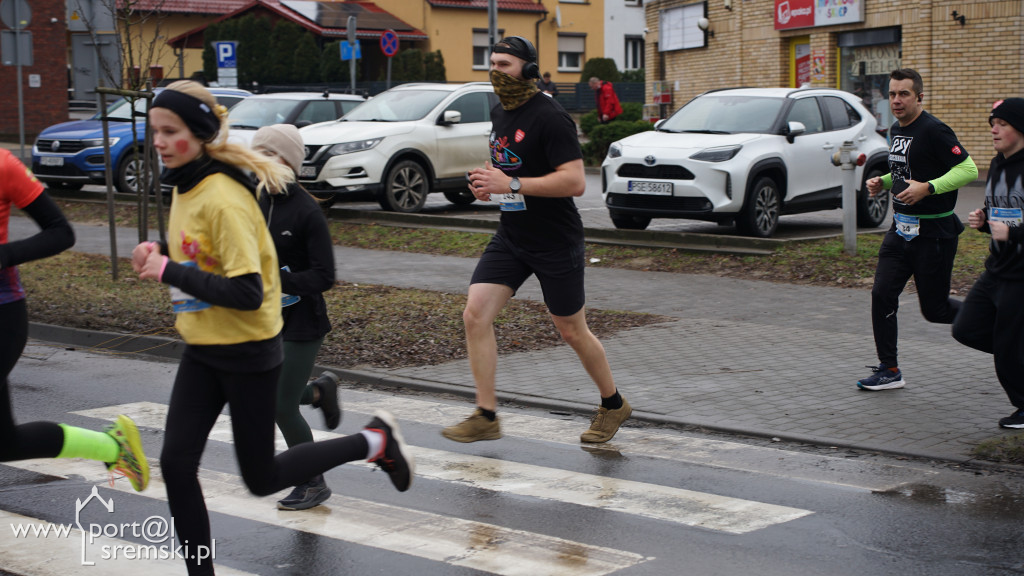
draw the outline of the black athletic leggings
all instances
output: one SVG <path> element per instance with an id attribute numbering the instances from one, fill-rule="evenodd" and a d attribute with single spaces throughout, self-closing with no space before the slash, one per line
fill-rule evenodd
<path id="1" fill-rule="evenodd" d="M 209 518 L 198 478 L 199 463 L 210 431 L 225 404 L 229 406 L 236 454 L 243 480 L 253 495 L 264 496 L 305 482 L 310 478 L 347 462 L 366 459 L 369 446 L 362 433 L 326 441 L 303 443 L 276 455 L 274 446 L 276 390 L 281 367 L 254 373 L 227 372 L 199 362 L 186 352 L 178 370 L 171 396 L 166 425 L 166 434 L 160 460 L 170 508 L 179 542 L 188 542 L 190 555 L 200 546 L 210 547 L 211 541 Z M 186 558 L 189 575 L 213 574 L 212 562 L 204 561 L 201 566 L 195 558 Z"/>
<path id="2" fill-rule="evenodd" d="M 53 458 L 59 454 L 63 445 L 63 430 L 59 425 L 53 422 L 38 421 L 20 425 L 15 425 L 10 395 L 8 377 L 21 355 L 27 342 L 28 325 L 26 301 L 22 299 L 14 302 L 0 305 L 0 389 L 0 457 L 0 461 L 11 461 L 38 458 Z"/>
<path id="3" fill-rule="evenodd" d="M 879 361 L 888 366 L 898 366 L 897 338 L 898 334 L 897 312 L 899 307 L 899 298 L 910 278 L 914 277 L 921 313 L 928 322 L 950 324 L 956 318 L 961 302 L 950 298 L 951 274 L 958 245 L 958 237 L 944 239 L 925 237 L 918 237 L 908 242 L 891 229 L 884 238 L 879 253 L 872 292 L 872 321 L 874 338 Z"/>

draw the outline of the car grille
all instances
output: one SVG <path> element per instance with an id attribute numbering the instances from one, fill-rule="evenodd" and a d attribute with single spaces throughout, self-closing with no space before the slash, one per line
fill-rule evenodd
<path id="1" fill-rule="evenodd" d="M 677 180 L 693 180 L 695 177 L 692 172 L 681 166 L 667 164 L 663 165 L 649 166 L 638 164 L 623 164 L 617 171 L 618 177 L 631 178 L 662 179 Z"/>
<path id="2" fill-rule="evenodd" d="M 711 202 L 704 198 L 696 197 L 681 197 L 654 195 L 624 194 L 609 193 L 605 204 L 610 207 L 687 212 L 700 212 L 709 211 L 713 208 Z"/>
<path id="3" fill-rule="evenodd" d="M 55 141 L 59 142 L 59 148 L 57 152 L 63 154 L 76 153 L 86 148 L 81 140 L 46 139 L 38 139 L 36 142 L 36 148 L 41 153 L 54 153 L 52 146 Z"/>
<path id="4" fill-rule="evenodd" d="M 305 145 L 306 155 L 304 160 L 308 162 L 309 161 L 316 156 L 318 152 L 323 146 L 317 145 Z"/>

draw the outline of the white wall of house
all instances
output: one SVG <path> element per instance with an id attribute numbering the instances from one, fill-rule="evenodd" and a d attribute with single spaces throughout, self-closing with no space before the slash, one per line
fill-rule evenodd
<path id="1" fill-rule="evenodd" d="M 646 26 L 643 0 L 604 0 L 605 14 L 604 18 L 605 30 L 604 57 L 614 59 L 619 70 L 628 70 L 642 67 L 644 30 Z"/>

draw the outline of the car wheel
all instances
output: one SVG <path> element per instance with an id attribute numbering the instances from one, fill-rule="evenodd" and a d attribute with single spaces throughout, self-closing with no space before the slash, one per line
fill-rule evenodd
<path id="1" fill-rule="evenodd" d="M 781 209 L 781 194 L 775 181 L 769 177 L 759 177 L 751 189 L 750 189 L 745 207 L 736 220 L 737 227 L 741 233 L 756 237 L 767 238 L 773 235 L 777 227 Z"/>
<path id="2" fill-rule="evenodd" d="M 147 188 L 142 179 L 145 167 L 144 155 L 144 151 L 140 149 L 137 155 L 130 151 L 127 152 L 118 169 L 115 181 L 115 185 L 118 191 L 125 194 L 134 194 L 141 190 Z"/>
<path id="3" fill-rule="evenodd" d="M 411 160 L 404 160 L 395 164 L 388 173 L 383 192 L 378 201 L 384 210 L 408 213 L 420 211 L 425 203 L 429 190 L 429 185 L 425 169 L 418 163 Z"/>
<path id="4" fill-rule="evenodd" d="M 650 223 L 651 219 L 650 217 L 635 216 L 629 215 L 609 214 L 610 218 L 612 222 L 617 229 L 634 230 L 645 230 Z"/>
<path id="5" fill-rule="evenodd" d="M 857 196 L 857 225 L 861 227 L 877 227 L 885 221 L 888 212 L 891 195 L 889 191 L 883 190 L 873 198 L 869 196 L 866 183 L 869 179 L 882 176 L 884 173 L 876 166 L 865 171 L 860 191 Z"/>
<path id="6" fill-rule="evenodd" d="M 444 192 L 444 195 L 447 200 L 453 204 L 458 205 L 468 205 L 476 201 L 476 197 L 472 193 L 467 190 L 461 191 L 448 191 Z"/>
<path id="7" fill-rule="evenodd" d="M 46 183 L 48 188 L 55 191 L 59 191 L 72 192 L 81 190 L 83 188 L 83 184 L 79 183 L 55 182 Z"/>

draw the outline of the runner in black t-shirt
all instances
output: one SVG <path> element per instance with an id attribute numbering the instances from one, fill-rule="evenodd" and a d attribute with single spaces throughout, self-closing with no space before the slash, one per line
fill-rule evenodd
<path id="1" fill-rule="evenodd" d="M 872 196 L 890 188 L 893 196 L 894 221 L 880 248 L 872 293 L 872 324 L 879 365 L 871 368 L 874 374 L 857 382 L 858 387 L 865 390 L 883 390 L 901 388 L 905 385 L 897 360 L 897 313 L 900 295 L 911 277 L 915 279 L 922 315 L 930 322 L 951 324 L 956 316 L 961 302 L 949 298 L 953 262 L 963 224 L 953 211 L 959 188 L 977 178 L 977 168 L 950 128 L 923 109 L 923 80 L 913 69 L 899 69 L 891 72 L 889 96 L 891 110 L 897 121 L 890 130 L 889 174 L 868 180 L 867 189 Z"/>
<path id="2" fill-rule="evenodd" d="M 519 36 L 506 37 L 493 46 L 491 56 L 491 81 L 501 103 L 492 110 L 491 159 L 487 166 L 468 172 L 469 188 L 480 201 L 498 201 L 502 208 L 500 225 L 473 273 L 464 315 L 469 360 L 476 385 L 476 411 L 464 421 L 441 431 L 446 438 L 462 442 L 499 439 L 502 435 L 496 413 L 496 384 L 497 346 L 493 323 L 503 307 L 532 273 L 538 277 L 552 321 L 565 341 L 574 349 L 603 398 L 589 429 L 580 436 L 582 442 L 607 442 L 631 413 L 631 408 L 616 388 L 603 346 L 588 328 L 585 315 L 583 226 L 572 197 L 582 195 L 585 189 L 584 167 L 574 122 L 557 102 L 536 89 L 537 53 L 531 42 Z"/>

